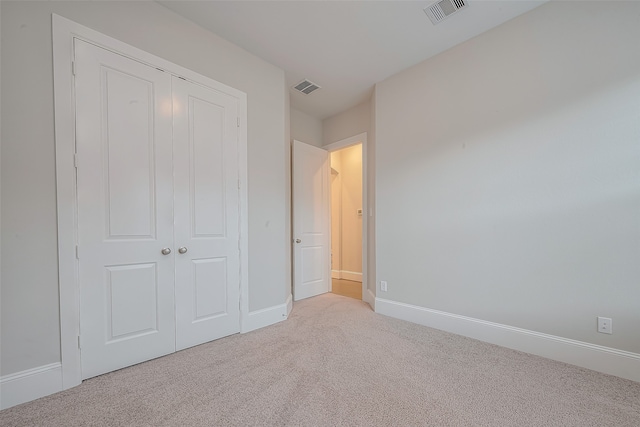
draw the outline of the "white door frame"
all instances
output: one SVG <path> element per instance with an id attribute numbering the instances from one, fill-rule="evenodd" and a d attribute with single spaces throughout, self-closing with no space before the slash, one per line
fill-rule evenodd
<path id="1" fill-rule="evenodd" d="M 363 202 L 362 245 L 362 295 L 363 301 L 367 302 L 373 308 L 375 296 L 368 292 L 368 224 L 368 220 L 370 213 L 368 202 L 368 175 L 367 146 L 367 133 L 365 132 L 359 134 L 327 145 L 321 148 L 326 149 L 329 153 L 358 144 L 362 144 L 362 198 Z"/>
<path id="2" fill-rule="evenodd" d="M 75 156 L 75 101 L 73 71 L 73 39 L 77 38 L 193 82 L 221 91 L 239 99 L 239 139 L 238 143 L 239 171 L 240 255 L 240 331 L 244 332 L 247 326 L 249 310 L 248 293 L 248 218 L 247 167 L 247 97 L 245 93 L 98 32 L 57 15 L 52 14 L 53 36 L 53 56 L 56 168 L 58 260 L 59 278 L 62 390 L 76 386 L 82 382 L 79 342 L 80 324 L 77 246 L 77 218 Z"/>

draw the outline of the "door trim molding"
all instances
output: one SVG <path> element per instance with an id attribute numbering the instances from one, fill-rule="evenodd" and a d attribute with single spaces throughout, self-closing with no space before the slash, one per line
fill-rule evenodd
<path id="1" fill-rule="evenodd" d="M 363 210 L 362 233 L 362 292 L 363 300 L 369 304 L 373 309 L 375 306 L 375 297 L 368 290 L 368 279 L 367 275 L 368 269 L 368 227 L 369 217 L 372 213 L 369 207 L 368 194 L 368 162 L 367 131 L 353 136 L 327 145 L 321 148 L 326 149 L 330 153 L 360 143 L 362 144 L 362 202 Z"/>
<path id="2" fill-rule="evenodd" d="M 230 95 L 240 100 L 238 112 L 240 119 L 238 138 L 239 176 L 239 205 L 240 297 L 240 329 L 248 322 L 249 307 L 248 294 L 248 185 L 247 156 L 247 95 L 243 92 L 96 31 L 52 13 L 54 90 L 57 217 L 61 350 L 62 390 L 76 386 L 82 382 L 80 351 L 78 344 L 80 316 L 79 305 L 78 263 L 76 258 L 77 226 L 76 180 L 74 160 L 75 148 L 75 104 L 74 81 L 72 72 L 73 52 L 73 39 L 77 38 L 150 66 L 164 70 L 172 74 Z"/>

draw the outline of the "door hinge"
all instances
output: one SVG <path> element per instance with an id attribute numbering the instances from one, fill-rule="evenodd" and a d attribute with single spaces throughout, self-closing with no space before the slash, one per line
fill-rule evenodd
<path id="1" fill-rule="evenodd" d="M 237 180 L 238 188 L 239 190 L 241 188 L 240 179 Z"/>
<path id="2" fill-rule="evenodd" d="M 237 117 L 237 127 L 240 127 L 240 119 L 241 118 Z"/>
<path id="3" fill-rule="evenodd" d="M 81 340 L 79 334 L 77 337 L 78 345 L 78 349 L 81 349 Z"/>
<path id="4" fill-rule="evenodd" d="M 79 259 L 79 247 L 77 244 L 75 247 L 75 251 L 76 259 Z"/>
<path id="5" fill-rule="evenodd" d="M 76 74 L 76 65 L 75 61 L 72 61 L 72 75 L 75 76 Z"/>
<path id="6" fill-rule="evenodd" d="M 76 153 L 74 153 L 74 167 L 77 168 L 78 168 L 78 154 Z"/>

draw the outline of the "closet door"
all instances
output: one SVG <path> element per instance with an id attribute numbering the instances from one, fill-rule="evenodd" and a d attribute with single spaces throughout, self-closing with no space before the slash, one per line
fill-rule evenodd
<path id="1" fill-rule="evenodd" d="M 176 279 L 176 309 L 177 331 L 176 344 L 178 350 L 239 332 L 239 257 L 238 138 L 238 100 L 227 94 L 177 78 L 173 77 L 175 213 Z"/>
<path id="2" fill-rule="evenodd" d="M 174 282 L 173 230 L 171 79 L 169 74 L 90 44 L 75 40 L 77 147 L 78 249 L 79 264 L 82 377 L 87 378 L 160 356 L 175 351 Z"/>

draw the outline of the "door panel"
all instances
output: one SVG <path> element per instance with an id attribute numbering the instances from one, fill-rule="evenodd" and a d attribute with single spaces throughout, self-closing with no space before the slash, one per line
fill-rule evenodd
<path id="1" fill-rule="evenodd" d="M 327 151 L 295 140 L 293 146 L 293 214 L 294 236 L 294 299 L 298 300 L 328 292 L 330 288 L 330 234 L 329 156 Z"/>
<path id="2" fill-rule="evenodd" d="M 161 116 L 163 105 L 171 101 L 171 80 L 168 74 L 90 44 L 75 40 L 76 81 L 78 234 L 82 361 L 82 376 L 88 378 L 175 351 L 174 288 L 174 258 L 161 254 L 161 248 L 173 248 L 173 204 L 171 119 Z"/>
<path id="3" fill-rule="evenodd" d="M 155 238 L 154 157 L 154 104 L 154 82 L 107 67 L 101 66 L 101 81 L 103 138 L 106 162 L 105 168 L 107 189 L 107 209 L 109 233 L 110 238 L 129 238 L 133 236 Z"/>
<path id="4" fill-rule="evenodd" d="M 209 319 L 215 316 L 224 315 L 227 309 L 226 298 L 227 289 L 226 258 L 214 258 L 210 259 L 203 259 L 193 260 L 194 290 L 195 291 L 193 321 L 201 321 Z"/>
<path id="5" fill-rule="evenodd" d="M 107 343 L 122 339 L 157 332 L 157 304 L 158 306 L 156 263 L 145 264 L 114 266 L 106 267 L 107 279 L 107 326 L 108 330 Z"/>
<path id="6" fill-rule="evenodd" d="M 189 149 L 192 154 L 189 165 L 191 178 L 189 188 L 191 200 L 192 223 L 193 227 L 191 236 L 204 238 L 211 237 L 225 237 L 226 228 L 225 219 L 226 202 L 225 197 L 225 190 L 224 145 L 237 142 L 225 140 L 225 105 L 220 105 L 190 96 L 188 100 L 189 139 Z M 237 137 L 237 132 L 232 132 L 227 138 Z M 185 82 L 182 86 L 189 85 Z"/>
<path id="7" fill-rule="evenodd" d="M 177 350 L 239 332 L 239 214 L 237 150 L 238 134 L 238 104 L 237 99 L 223 93 L 173 77 L 174 125 L 175 199 L 175 246 L 186 248 L 186 253 L 176 253 L 176 282 Z"/>

